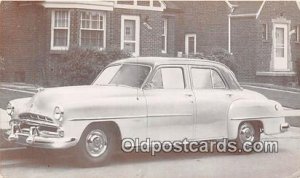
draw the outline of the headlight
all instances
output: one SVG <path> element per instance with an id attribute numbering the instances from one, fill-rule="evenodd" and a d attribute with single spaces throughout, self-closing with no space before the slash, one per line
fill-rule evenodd
<path id="1" fill-rule="evenodd" d="M 12 116 L 14 112 L 14 108 L 11 103 L 8 103 L 6 110 L 8 115 Z"/>
<path id="2" fill-rule="evenodd" d="M 54 110 L 54 115 L 53 116 L 55 120 L 56 118 L 56 120 L 61 122 L 63 120 L 63 116 L 64 112 L 62 108 L 57 106 L 56 106 Z"/>

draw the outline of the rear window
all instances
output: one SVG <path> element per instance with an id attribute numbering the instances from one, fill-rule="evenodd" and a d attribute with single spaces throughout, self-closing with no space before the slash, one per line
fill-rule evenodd
<path id="1" fill-rule="evenodd" d="M 224 89 L 227 87 L 219 74 L 219 73 L 212 69 L 204 68 L 192 68 L 191 72 L 192 74 L 192 78 L 193 88 L 196 89 Z"/>

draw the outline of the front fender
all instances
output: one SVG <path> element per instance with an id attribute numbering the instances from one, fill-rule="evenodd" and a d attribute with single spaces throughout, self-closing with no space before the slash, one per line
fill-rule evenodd
<path id="1" fill-rule="evenodd" d="M 280 103 L 276 102 L 276 101 L 264 99 L 265 100 L 244 99 L 240 99 L 242 100 L 237 100 L 232 103 L 229 109 L 228 119 L 228 139 L 235 139 L 237 136 L 239 126 L 241 122 L 248 121 L 257 121 L 263 125 L 265 134 L 271 134 L 280 133 L 280 124 L 285 122 L 285 119 L 281 115 L 283 109 Z"/>
<path id="2" fill-rule="evenodd" d="M 17 117 L 20 113 L 25 112 L 29 109 L 27 108 L 30 108 L 30 102 L 32 98 L 33 97 L 29 97 L 27 98 L 23 98 L 12 100 L 10 102 L 14 108 L 14 115 L 13 113 L 12 118 L 17 118 Z"/>

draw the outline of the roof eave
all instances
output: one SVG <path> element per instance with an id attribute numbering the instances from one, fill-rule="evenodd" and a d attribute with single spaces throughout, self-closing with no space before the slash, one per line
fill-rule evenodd
<path id="1" fill-rule="evenodd" d="M 230 14 L 229 16 L 232 18 L 237 18 L 250 17 L 256 17 L 257 15 L 258 14 L 254 14 L 250 13 L 252 14 L 236 14 L 234 15 Z"/>

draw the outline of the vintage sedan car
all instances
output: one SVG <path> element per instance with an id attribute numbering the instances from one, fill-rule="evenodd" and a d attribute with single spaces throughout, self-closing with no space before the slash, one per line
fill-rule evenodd
<path id="1" fill-rule="evenodd" d="M 207 60 L 175 58 L 141 57 L 121 60 L 112 63 L 104 69 L 91 85 L 40 89 L 33 97 L 13 100 L 7 105 L 7 111 L 11 118 L 10 123 L 11 128 L 4 133 L 7 140 L 31 147 L 51 149 L 73 148 L 79 160 L 92 164 L 104 163 L 112 154 L 116 150 L 120 148 L 120 139 L 129 138 L 144 140 L 149 137 L 151 140 L 170 141 L 182 140 L 186 138 L 190 140 L 206 140 L 227 138 L 231 140 L 235 140 L 239 143 L 259 141 L 261 133 L 270 134 L 276 134 L 286 131 L 289 126 L 281 115 L 282 107 L 278 102 L 270 100 L 258 93 L 243 89 L 237 81 L 232 71 L 223 64 Z"/>

